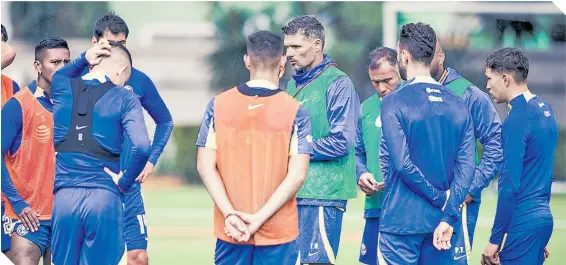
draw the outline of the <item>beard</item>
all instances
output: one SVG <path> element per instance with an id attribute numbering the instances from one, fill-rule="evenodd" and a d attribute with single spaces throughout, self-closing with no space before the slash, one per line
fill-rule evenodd
<path id="1" fill-rule="evenodd" d="M 406 80 L 407 80 L 407 70 L 406 66 L 403 66 L 400 62 L 399 65 L 399 72 L 401 79 Z"/>

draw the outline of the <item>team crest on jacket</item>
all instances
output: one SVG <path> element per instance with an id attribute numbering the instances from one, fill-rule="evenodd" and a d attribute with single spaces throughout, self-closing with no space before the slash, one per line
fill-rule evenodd
<path id="1" fill-rule="evenodd" d="M 124 88 L 129 91 L 133 91 L 133 88 L 129 85 L 125 85 Z"/>

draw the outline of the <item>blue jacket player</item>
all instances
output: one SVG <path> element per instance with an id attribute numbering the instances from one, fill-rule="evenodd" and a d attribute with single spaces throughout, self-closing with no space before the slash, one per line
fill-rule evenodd
<path id="1" fill-rule="evenodd" d="M 153 168 L 167 143 L 171 135 L 173 128 L 173 122 L 172 117 L 166 105 L 158 92 L 156 87 L 152 81 L 147 75 L 136 68 L 132 67 L 131 75 L 124 87 L 134 93 L 139 99 L 143 108 L 147 111 L 156 124 L 156 129 L 150 151 L 150 156 L 141 174 L 136 178 L 139 182 L 135 182 L 132 188 L 126 193 L 124 198 L 125 210 L 125 220 L 124 235 L 128 252 L 127 257 L 127 263 L 130 265 L 148 265 L 147 244 L 147 227 L 145 221 L 145 208 L 141 191 L 141 184 L 152 172 Z M 113 13 L 108 13 L 97 20 L 95 24 L 94 35 L 91 40 L 94 46 L 102 37 L 112 43 L 126 44 L 129 31 L 125 21 L 120 17 Z M 121 168 L 126 169 L 131 160 L 131 142 L 126 134 L 123 149 L 124 150 L 121 154 Z M 85 67 L 82 71 L 82 74 L 86 74 L 89 68 Z"/>
<path id="2" fill-rule="evenodd" d="M 459 205 L 463 202 L 473 178 L 474 166 L 473 156 L 474 150 L 472 121 L 463 100 L 430 77 L 430 64 L 434 54 L 436 39 L 435 31 L 429 26 L 421 23 L 411 23 L 402 27 L 397 48 L 400 76 L 407 81 L 406 85 L 391 93 L 383 99 L 381 110 L 382 132 L 382 143 L 380 149 L 380 159 L 384 174 L 385 192 L 382 208 L 378 252 L 379 264 L 431 264 L 449 264 L 453 261 L 449 249 L 454 226 L 459 220 Z"/>
<path id="3" fill-rule="evenodd" d="M 131 57 L 124 45 L 116 44 L 109 45 L 107 41 L 102 40 L 98 44 L 56 73 L 53 78 L 52 89 L 54 108 L 54 139 L 57 155 L 54 191 L 52 251 L 54 264 L 117 264 L 124 252 L 125 243 L 123 236 L 123 208 L 121 194 L 129 190 L 143 169 L 149 156 L 149 141 L 140 103 L 136 96 L 123 87 L 131 72 Z M 112 172 L 121 172 L 120 158 L 126 133 L 132 144 L 132 155 L 129 165 L 118 176 Z M 69 73 L 79 71 L 89 64 L 92 66 L 91 71 L 82 77 L 72 78 Z"/>
<path id="4" fill-rule="evenodd" d="M 383 47 L 379 47 L 372 51 L 369 55 L 368 73 L 376 93 L 364 101 L 361 105 L 360 118 L 357 126 L 356 149 L 356 172 L 360 189 L 366 194 L 364 211 L 365 225 L 360 251 L 359 261 L 364 264 L 373 265 L 377 264 L 377 248 L 379 229 L 379 219 L 381 211 L 381 205 L 383 194 L 383 187 L 382 174 L 379 162 L 379 148 L 381 133 L 381 123 L 380 108 L 382 99 L 388 94 L 398 87 L 402 81 L 398 69 L 397 52 L 391 48 Z"/>
<path id="5" fill-rule="evenodd" d="M 282 28 L 285 39 L 286 55 L 296 73 L 286 86 L 286 92 L 295 98 L 309 112 L 312 130 L 313 150 L 306 179 L 303 186 L 297 194 L 297 201 L 299 212 L 299 235 L 298 242 L 302 264 L 335 264 L 339 246 L 343 214 L 346 208 L 347 200 L 357 196 L 355 169 L 355 149 L 356 127 L 359 116 L 359 99 L 353 83 L 348 75 L 339 69 L 328 55 L 323 54 L 325 35 L 323 26 L 314 16 L 298 16 Z"/>
<path id="6" fill-rule="evenodd" d="M 487 88 L 496 102 L 504 102 L 510 105 L 509 115 L 503 124 L 502 135 L 503 152 L 504 156 L 498 183 L 498 204 L 491 236 L 483 254 L 482 264 L 491 264 L 498 261 L 502 264 L 518 265 L 527 264 L 538 265 L 543 263 L 547 253 L 545 249 L 553 230 L 553 218 L 549 204 L 553 177 L 553 166 L 555 151 L 558 139 L 558 128 L 554 113 L 548 102 L 530 92 L 527 82 L 529 67 L 529 60 L 518 48 L 503 48 L 492 53 L 486 60 Z"/>
<path id="7" fill-rule="evenodd" d="M 476 167 L 473 181 L 465 200 L 466 204 L 463 204 L 461 222 L 456 228 L 456 235 L 452 243 L 455 263 L 462 264 L 471 264 L 470 259 L 475 229 L 481 201 L 481 193 L 490 183 L 499 169 L 503 157 L 501 145 L 501 121 L 497 112 L 488 94 L 482 91 L 461 75 L 454 69 L 449 67 L 445 67 L 444 62 L 445 55 L 439 41 L 437 39 L 435 54 L 431 64 L 431 75 L 440 83 L 462 98 L 466 104 L 472 118 L 476 143 L 483 145 L 483 154 L 480 161 L 477 150 L 475 156 Z"/>

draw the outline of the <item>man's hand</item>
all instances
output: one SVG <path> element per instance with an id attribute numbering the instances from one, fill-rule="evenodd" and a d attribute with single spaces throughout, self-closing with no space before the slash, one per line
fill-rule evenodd
<path id="1" fill-rule="evenodd" d="M 148 177 L 152 174 L 154 166 L 151 162 L 148 161 L 145 166 L 143 170 L 140 174 L 135 180 L 141 183 L 143 183 L 147 177 Z"/>
<path id="2" fill-rule="evenodd" d="M 111 47 L 109 43 L 106 39 L 101 38 L 101 39 L 86 52 L 85 57 L 89 64 L 89 65 L 93 66 L 99 64 L 104 56 L 109 56 Z"/>
<path id="3" fill-rule="evenodd" d="M 440 222 L 436 229 L 435 228 L 433 239 L 433 244 L 436 249 L 441 250 L 446 250 L 450 249 L 451 245 L 451 243 L 450 243 L 453 233 L 453 227 L 447 223 L 445 222 Z"/>
<path id="4" fill-rule="evenodd" d="M 38 217 L 41 216 L 30 206 L 28 206 L 22 210 L 18 215 L 19 219 L 22 223 L 29 231 L 33 232 L 38 231 L 38 226 L 39 228 L 40 224 Z"/>
<path id="5" fill-rule="evenodd" d="M 226 234 L 234 240 L 238 242 L 244 242 L 248 241 L 251 235 L 248 230 L 244 222 L 237 215 L 233 214 L 230 214 L 225 220 L 225 227 L 224 229 Z"/>
<path id="6" fill-rule="evenodd" d="M 266 221 L 261 219 L 258 215 L 254 214 L 250 214 L 237 211 L 235 213 L 247 226 L 247 231 L 248 229 L 250 235 L 252 235 L 256 233 L 263 224 Z"/>
<path id="7" fill-rule="evenodd" d="M 375 179 L 373 174 L 369 173 L 365 173 L 361 175 L 359 181 L 358 179 L 358 184 L 361 190 L 368 195 L 371 195 L 379 191 L 377 182 Z"/>
<path id="8" fill-rule="evenodd" d="M 544 249 L 544 260 L 546 260 L 549 256 L 550 254 L 546 246 Z"/>
<path id="9" fill-rule="evenodd" d="M 463 203 L 459 206 L 459 210 L 461 211 L 463 206 L 465 205 L 463 204 L 468 204 L 473 200 L 473 196 L 472 198 L 471 194 L 468 193 Z"/>
<path id="10" fill-rule="evenodd" d="M 464 203 L 470 203 L 473 199 L 472 195 L 468 193 L 465 199 Z"/>
<path id="11" fill-rule="evenodd" d="M 118 182 L 123 175 L 123 173 L 121 170 L 118 174 L 113 172 L 109 169 L 105 167 L 104 170 L 106 173 L 112 177 L 112 179 L 117 186 L 118 186 Z"/>
<path id="12" fill-rule="evenodd" d="M 498 255 L 499 245 L 495 245 L 490 243 L 488 243 L 482 255 L 481 265 L 495 265 L 500 263 Z"/>

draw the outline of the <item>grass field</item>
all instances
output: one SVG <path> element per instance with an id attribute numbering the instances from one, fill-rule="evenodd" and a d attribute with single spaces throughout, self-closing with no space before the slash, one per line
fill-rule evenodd
<path id="1" fill-rule="evenodd" d="M 147 211 L 147 222 L 149 233 L 149 244 L 148 248 L 151 265 L 188 264 L 213 264 L 215 241 L 212 234 L 212 210 L 213 204 L 205 189 L 199 187 L 161 188 L 157 185 L 152 185 L 151 189 L 144 187 L 144 195 Z M 361 196 L 358 198 L 350 201 L 344 218 L 343 229 L 337 263 L 341 265 L 359 264 L 358 260 L 360 243 L 364 222 L 363 217 L 363 200 Z M 561 265 L 566 264 L 566 196 L 553 196 L 551 202 L 555 223 L 553 235 L 548 247 L 551 255 L 546 265 Z M 475 238 L 475 247 L 472 253 L 471 264 L 478 264 L 484 247 L 488 241 L 496 205 L 496 196 L 485 191 Z"/>

